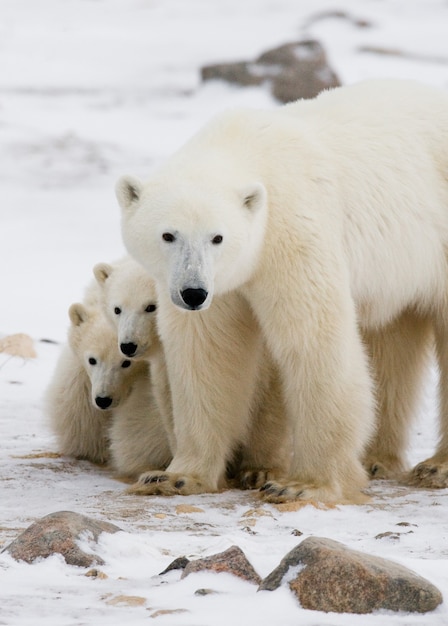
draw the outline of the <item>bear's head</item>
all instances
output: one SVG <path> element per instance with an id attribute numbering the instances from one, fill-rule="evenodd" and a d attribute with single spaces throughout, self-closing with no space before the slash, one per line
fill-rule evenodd
<path id="1" fill-rule="evenodd" d="M 156 316 L 157 302 L 155 284 L 140 264 L 129 257 L 113 265 L 106 263 L 99 263 L 93 268 L 93 272 L 100 289 L 102 306 L 105 313 L 117 330 L 119 350 L 127 357 L 138 358 L 147 358 L 156 353 L 160 347 L 160 341 L 157 333 L 156 322 Z"/>
<path id="2" fill-rule="evenodd" d="M 70 305 L 69 314 L 71 324 L 68 334 L 68 344 L 84 369 L 90 382 L 92 403 L 95 408 L 103 410 L 115 408 L 129 396 L 134 382 L 146 366 L 146 363 L 124 358 L 118 349 L 116 332 L 100 310 L 89 308 L 80 303 Z"/>
<path id="3" fill-rule="evenodd" d="M 259 182 L 244 183 L 226 184 L 226 176 L 211 179 L 199 166 L 190 177 L 191 166 L 181 175 L 170 176 L 169 172 L 160 174 L 146 184 L 133 177 L 121 177 L 116 186 L 116 194 L 122 210 L 122 234 L 124 243 L 128 251 L 147 271 L 156 282 L 158 290 L 168 292 L 172 302 L 179 308 L 190 311 L 207 309 L 210 305 L 214 294 L 218 295 L 240 287 L 250 278 L 255 270 L 264 239 L 267 217 L 267 195 L 264 186 Z"/>

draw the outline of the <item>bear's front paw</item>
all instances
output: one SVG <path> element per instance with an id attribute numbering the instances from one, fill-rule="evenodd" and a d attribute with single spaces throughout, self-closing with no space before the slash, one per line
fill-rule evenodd
<path id="1" fill-rule="evenodd" d="M 315 505 L 319 503 L 331 505 L 340 504 L 359 504 L 367 502 L 370 499 L 360 490 L 354 490 L 344 495 L 337 485 L 318 486 L 313 484 L 308 484 L 297 482 L 269 481 L 260 488 L 260 496 L 264 501 L 274 503 L 282 503 L 294 501 L 299 501 L 308 502 Z"/>
<path id="2" fill-rule="evenodd" d="M 406 482 L 410 485 L 425 488 L 435 488 L 440 489 L 448 487 L 448 462 L 438 462 L 433 459 L 429 459 L 418 464 L 408 475 Z"/>
<path id="3" fill-rule="evenodd" d="M 141 495 L 161 495 L 165 496 L 180 495 L 191 495 L 205 492 L 206 490 L 200 481 L 195 477 L 191 475 L 184 475 L 175 473 L 155 471 L 150 471 L 142 474 L 136 482 L 127 489 L 127 493 Z"/>
<path id="4" fill-rule="evenodd" d="M 312 499 L 311 493 L 312 489 L 300 483 L 282 483 L 274 481 L 269 481 L 260 487 L 260 494 L 262 499 L 267 502 L 276 503 L 280 503 L 303 499 L 305 500 Z"/>
<path id="5" fill-rule="evenodd" d="M 243 470 L 237 474 L 235 481 L 236 487 L 244 490 L 253 489 L 259 489 L 265 485 L 268 482 L 275 480 L 275 472 L 267 469 L 246 469 L 248 470 Z"/>

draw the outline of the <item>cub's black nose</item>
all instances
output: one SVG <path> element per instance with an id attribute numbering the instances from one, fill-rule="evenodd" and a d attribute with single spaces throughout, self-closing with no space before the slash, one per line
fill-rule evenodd
<path id="1" fill-rule="evenodd" d="M 104 410 L 110 407 L 112 403 L 112 398 L 108 397 L 102 397 L 98 396 L 95 398 L 95 402 L 98 407 L 99 408 L 103 410 Z"/>
<path id="2" fill-rule="evenodd" d="M 122 343 L 120 344 L 120 348 L 121 352 L 127 356 L 131 357 L 136 353 L 137 349 L 138 346 L 134 343 L 132 342 L 128 342 L 130 343 Z"/>
<path id="3" fill-rule="evenodd" d="M 183 300 L 188 306 L 191 309 L 197 309 L 203 304 L 207 297 L 208 293 L 207 291 L 201 288 L 187 288 L 181 292 L 181 296 Z"/>

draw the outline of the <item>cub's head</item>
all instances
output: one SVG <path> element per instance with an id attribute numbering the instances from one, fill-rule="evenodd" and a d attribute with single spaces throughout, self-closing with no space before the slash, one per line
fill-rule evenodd
<path id="1" fill-rule="evenodd" d="M 103 311 L 115 327 L 118 338 L 118 346 L 123 355 L 134 358 L 147 358 L 156 353 L 160 346 L 156 325 L 156 319 L 157 299 L 154 281 L 150 278 L 142 266 L 132 259 L 128 257 L 113 264 L 99 263 L 93 268 L 93 272 L 100 289 Z"/>
<path id="2" fill-rule="evenodd" d="M 260 183 L 227 185 L 224 178 L 210 180 L 205 172 L 202 179 L 200 168 L 195 176 L 171 176 L 167 173 L 159 175 L 146 184 L 132 177 L 121 177 L 116 186 L 116 194 L 122 210 L 122 236 L 127 250 L 147 271 L 156 282 L 158 289 L 168 293 L 173 303 L 179 308 L 190 311 L 207 309 L 210 305 L 214 294 L 221 294 L 239 287 L 249 279 L 254 271 L 264 239 L 267 214 L 267 203 L 265 187 Z"/>
<path id="3" fill-rule="evenodd" d="M 123 356 L 118 350 L 116 332 L 100 310 L 85 307 L 82 303 L 74 303 L 69 309 L 69 315 L 71 323 L 68 334 L 68 342 L 71 349 L 79 360 L 87 375 L 90 382 L 92 404 L 98 409 L 105 410 L 115 408 L 128 397 L 135 379 L 140 376 L 146 366 L 144 362 L 131 361 Z"/>

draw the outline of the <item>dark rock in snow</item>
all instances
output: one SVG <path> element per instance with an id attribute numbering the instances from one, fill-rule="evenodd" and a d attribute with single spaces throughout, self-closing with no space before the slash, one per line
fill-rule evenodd
<path id="1" fill-rule="evenodd" d="M 266 51 L 253 61 L 241 61 L 233 63 L 225 63 L 206 66 L 201 69 L 201 76 L 203 81 L 219 79 L 242 86 L 256 86 L 267 82 L 270 86 L 272 95 L 282 103 L 290 102 L 302 98 L 314 98 L 322 89 L 332 88 L 340 85 L 339 79 L 328 63 L 324 49 L 318 41 L 312 40 L 297 41 Z"/>
<path id="2" fill-rule="evenodd" d="M 105 563 L 99 556 L 85 553 L 78 547 L 77 542 L 82 534 L 87 534 L 97 541 L 100 534 L 104 532 L 115 533 L 122 529 L 110 523 L 95 520 L 83 515 L 67 511 L 62 511 L 47 515 L 30 526 L 2 551 L 7 552 L 15 559 L 31 563 L 40 558 L 45 558 L 59 552 L 63 556 L 67 564 L 90 568 L 94 564 L 101 565 Z"/>
<path id="3" fill-rule="evenodd" d="M 190 562 L 188 558 L 184 556 L 175 559 L 158 575 L 163 575 L 173 570 L 182 569 L 183 571 L 189 562 Z"/>
<path id="4" fill-rule="evenodd" d="M 230 573 L 249 582 L 260 584 L 261 579 L 245 556 L 241 549 L 237 546 L 231 546 L 229 549 L 221 553 L 193 561 L 190 561 L 186 566 L 182 574 L 182 579 L 192 573 L 204 571 L 225 572 Z"/>
<path id="5" fill-rule="evenodd" d="M 303 608 L 328 612 L 365 614 L 381 609 L 409 612 L 426 612 L 434 610 L 443 600 L 441 593 L 436 587 L 410 570 L 391 561 L 352 550 L 338 542 L 324 538 L 312 537 L 305 540 L 287 554 L 276 569 L 262 581 L 259 590 L 274 590 L 286 581 Z"/>

